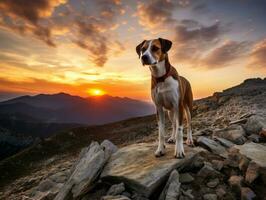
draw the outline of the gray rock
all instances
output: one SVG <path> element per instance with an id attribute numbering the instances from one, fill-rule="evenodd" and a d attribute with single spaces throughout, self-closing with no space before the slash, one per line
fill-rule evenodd
<path id="1" fill-rule="evenodd" d="M 211 161 L 212 163 L 213 168 L 219 171 L 223 168 L 224 164 L 224 162 L 220 160 L 213 160 Z"/>
<path id="2" fill-rule="evenodd" d="M 105 196 L 104 196 L 100 199 L 103 200 L 129 200 L 131 199 L 127 197 L 122 195 L 117 195 L 115 196 L 109 195 Z"/>
<path id="3" fill-rule="evenodd" d="M 239 149 L 239 153 L 244 156 L 245 156 L 258 165 L 258 172 L 262 179 L 265 185 L 266 183 L 266 146 L 264 145 L 259 144 L 251 142 L 252 143 L 247 143 L 243 145 L 236 145 L 235 148 Z"/>
<path id="4" fill-rule="evenodd" d="M 217 195 L 215 194 L 205 194 L 203 197 L 204 200 L 217 200 Z"/>
<path id="5" fill-rule="evenodd" d="M 105 141 L 102 146 L 96 142 L 92 142 L 89 147 L 82 150 L 79 160 L 75 165 L 74 169 L 72 169 L 72 173 L 69 178 L 65 184 L 60 190 L 54 200 L 62 200 L 71 198 L 76 199 L 74 198 L 79 198 L 87 192 L 92 188 L 96 179 L 100 174 L 103 167 L 107 161 L 110 157 L 112 152 L 114 151 L 114 147 L 110 143 Z"/>
<path id="6" fill-rule="evenodd" d="M 210 180 L 207 184 L 208 187 L 211 188 L 215 188 L 219 183 L 219 179 L 217 178 Z"/>
<path id="7" fill-rule="evenodd" d="M 223 138 L 215 137 L 216 142 L 217 141 L 222 145 L 227 148 L 230 148 L 234 146 L 235 144 L 232 142 L 228 140 Z"/>
<path id="8" fill-rule="evenodd" d="M 227 156 L 227 152 L 225 148 L 226 147 L 224 147 L 218 143 L 216 142 L 215 141 L 203 136 L 200 136 L 197 141 L 199 145 L 204 146 L 202 147 L 206 148 L 211 151 L 211 152 L 221 156 L 225 158 L 227 158 L 228 154 Z"/>
<path id="9" fill-rule="evenodd" d="M 256 194 L 249 188 L 248 187 L 245 187 L 241 188 L 241 200 L 251 200 L 256 198 Z"/>
<path id="10" fill-rule="evenodd" d="M 102 181 L 110 183 L 124 182 L 127 187 L 131 190 L 143 195 L 143 196 L 148 197 L 165 181 L 170 174 L 173 169 L 180 169 L 190 164 L 199 152 L 204 150 L 200 148 L 193 148 L 185 146 L 186 157 L 183 159 L 175 159 L 173 155 L 174 153 L 174 145 L 166 145 L 166 155 L 157 159 L 154 155 L 154 151 L 156 150 L 157 146 L 156 144 L 144 143 L 140 143 L 127 146 L 120 149 L 115 153 L 111 157 L 109 161 L 105 167 L 101 175 Z"/>
<path id="11" fill-rule="evenodd" d="M 228 127 L 214 132 L 213 135 L 213 136 L 223 138 L 228 140 L 236 144 L 244 144 L 246 140 L 245 135 L 245 131 L 241 125 L 233 124 Z"/>
<path id="12" fill-rule="evenodd" d="M 181 196 L 183 199 L 188 199 L 189 200 L 194 199 L 194 197 L 192 193 L 192 189 L 189 189 L 185 191 L 182 189 L 181 188 L 182 193 L 182 197 L 181 195 L 179 199 L 180 200 Z"/>
<path id="13" fill-rule="evenodd" d="M 251 135 L 249 134 L 259 134 L 262 129 L 265 128 L 266 128 L 266 119 L 261 116 L 257 115 L 252 115 L 254 116 L 249 117 L 247 121 L 247 122 L 244 127 L 247 133 L 247 134 Z"/>
<path id="14" fill-rule="evenodd" d="M 218 171 L 212 168 L 211 164 L 209 163 L 205 163 L 204 165 L 197 174 L 198 177 L 202 179 L 204 179 L 209 178 L 207 179 L 213 178 L 222 177 L 222 174 Z"/>
<path id="15" fill-rule="evenodd" d="M 121 184 L 112 185 L 109 190 L 108 189 L 107 195 L 118 195 L 125 191 L 125 187 L 124 183 L 119 183 Z"/>
<path id="16" fill-rule="evenodd" d="M 248 140 L 249 138 L 252 142 L 257 143 L 265 142 L 265 138 L 259 135 L 255 134 L 250 134 L 252 135 L 248 136 Z"/>
<path id="17" fill-rule="evenodd" d="M 48 191 L 49 190 L 55 186 L 55 183 L 49 179 L 44 179 L 46 180 L 41 181 L 39 185 L 38 186 L 38 190 L 42 192 Z"/>
<path id="18" fill-rule="evenodd" d="M 188 173 L 182 173 L 181 175 L 180 173 L 180 177 L 179 180 L 180 178 L 180 183 L 183 183 L 181 184 L 186 183 L 190 183 L 194 181 L 194 178 Z"/>
<path id="19" fill-rule="evenodd" d="M 181 183 L 179 181 L 179 175 L 178 171 L 174 170 L 170 175 L 170 176 L 159 198 L 159 200 L 174 200 L 178 199 L 178 198 L 180 194 L 180 187 Z"/>

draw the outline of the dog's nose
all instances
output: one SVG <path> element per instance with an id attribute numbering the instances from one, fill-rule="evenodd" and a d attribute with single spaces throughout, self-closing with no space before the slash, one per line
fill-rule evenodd
<path id="1" fill-rule="evenodd" d="M 143 62 L 143 63 L 147 63 L 148 59 L 148 56 L 147 55 L 143 55 L 141 58 Z"/>

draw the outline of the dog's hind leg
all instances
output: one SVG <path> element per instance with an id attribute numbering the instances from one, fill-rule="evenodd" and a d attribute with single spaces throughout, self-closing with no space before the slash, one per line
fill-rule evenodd
<path id="1" fill-rule="evenodd" d="M 169 120 L 171 121 L 172 125 L 172 133 L 171 137 L 166 141 L 170 144 L 174 144 L 175 142 L 176 127 L 176 124 L 174 116 L 174 111 L 172 110 L 170 111 L 168 111 Z"/>
<path id="2" fill-rule="evenodd" d="M 186 144 L 189 146 L 194 146 L 192 135 L 191 119 L 191 114 L 188 106 L 186 105 L 185 104 L 185 109 L 187 124 L 187 137 Z"/>
<path id="3" fill-rule="evenodd" d="M 155 153 L 155 156 L 158 157 L 163 156 L 165 153 L 165 115 L 164 111 L 162 107 L 157 108 L 157 116 L 158 120 L 159 134 L 159 142 L 158 147 Z"/>

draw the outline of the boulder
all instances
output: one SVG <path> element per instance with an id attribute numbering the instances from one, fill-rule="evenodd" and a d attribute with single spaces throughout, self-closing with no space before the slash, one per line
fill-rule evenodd
<path id="1" fill-rule="evenodd" d="M 266 119 L 261 116 L 257 115 L 252 115 L 254 116 L 249 117 L 245 125 L 244 126 L 245 129 L 247 134 L 258 134 L 263 130 L 261 129 L 266 128 Z"/>
<path id="2" fill-rule="evenodd" d="M 108 141 L 104 141 L 100 146 L 97 142 L 92 142 L 89 147 L 83 149 L 79 157 L 78 161 L 72 169 L 72 173 L 69 178 L 65 184 L 60 190 L 54 200 L 74 199 L 79 198 L 91 189 L 93 188 L 94 184 L 102 169 L 105 164 L 110 157 L 112 153 L 116 151 L 116 147 L 112 143 Z"/>
<path id="3" fill-rule="evenodd" d="M 256 194 L 249 188 L 248 187 L 245 187 L 241 188 L 241 200 L 251 200 L 256 198 Z"/>
<path id="4" fill-rule="evenodd" d="M 185 145 L 185 149 L 186 157 L 183 159 L 178 159 L 174 158 L 174 145 L 166 145 L 166 155 L 157 159 L 154 155 L 154 151 L 156 150 L 157 146 L 156 144 L 144 143 L 140 143 L 138 144 L 133 144 L 122 148 L 112 155 L 107 165 L 105 166 L 101 176 L 102 181 L 113 184 L 113 183 L 117 183 L 124 182 L 126 186 L 131 190 L 135 191 L 143 196 L 148 197 L 155 192 L 157 188 L 161 186 L 161 184 L 165 182 L 170 174 L 174 169 L 179 169 L 184 168 L 192 163 L 194 158 L 198 155 L 199 152 L 204 151 L 202 148 L 198 148 L 196 147 L 192 148 Z"/>
<path id="5" fill-rule="evenodd" d="M 228 157 L 226 149 L 221 145 L 213 140 L 203 136 L 200 136 L 197 141 L 197 142 L 200 146 L 204 146 L 203 147 L 208 149 L 209 150 L 213 153 L 221 156 L 222 157 L 226 158 Z"/>
<path id="6" fill-rule="evenodd" d="M 260 135 L 256 134 L 250 134 L 252 135 L 248 136 L 248 139 L 255 143 L 261 143 L 266 141 L 266 138 L 262 136 L 261 137 L 261 133 Z"/>
<path id="7" fill-rule="evenodd" d="M 258 172 L 262 179 L 265 185 L 266 183 L 266 146 L 264 145 L 251 142 L 243 145 L 236 145 L 235 148 L 239 149 L 239 153 L 244 156 L 251 160 L 251 162 L 253 162 L 257 164 L 258 168 Z"/>
<path id="8" fill-rule="evenodd" d="M 224 162 L 220 160 L 213 160 L 211 161 L 212 163 L 213 168 L 219 171 L 223 168 L 224 164 Z"/>
<path id="9" fill-rule="evenodd" d="M 246 140 L 245 135 L 245 131 L 241 125 L 233 124 L 226 128 L 220 130 L 214 131 L 213 136 L 226 139 L 236 144 L 244 144 Z"/>
<path id="10" fill-rule="evenodd" d="M 118 195 L 125 191 L 125 187 L 124 183 L 119 183 L 121 184 L 112 185 L 109 190 L 108 189 L 107 195 Z"/>
<path id="11" fill-rule="evenodd" d="M 174 170 L 173 170 L 169 177 L 169 178 L 159 198 L 159 200 L 174 200 L 178 199 L 178 198 L 180 194 L 180 187 L 181 183 L 179 181 L 179 175 L 178 171 Z"/>

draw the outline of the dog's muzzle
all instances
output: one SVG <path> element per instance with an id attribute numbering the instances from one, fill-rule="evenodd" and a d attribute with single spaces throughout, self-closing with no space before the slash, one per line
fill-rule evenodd
<path id="1" fill-rule="evenodd" d="M 143 65 L 152 65 L 157 63 L 155 62 L 153 62 L 148 55 L 145 54 L 141 56 L 141 60 Z"/>

